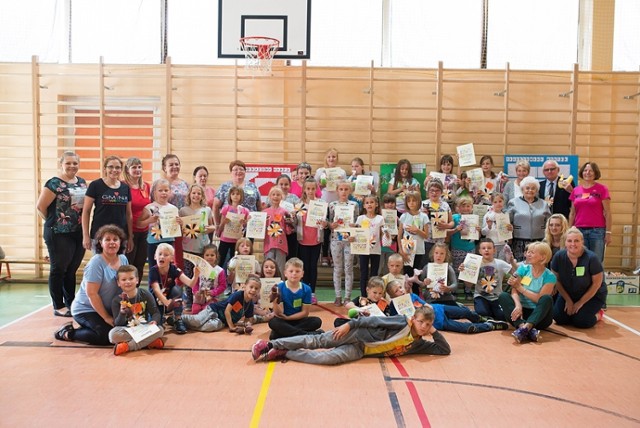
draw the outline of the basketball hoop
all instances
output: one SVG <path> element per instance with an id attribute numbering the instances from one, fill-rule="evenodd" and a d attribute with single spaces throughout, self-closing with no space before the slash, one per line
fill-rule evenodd
<path id="1" fill-rule="evenodd" d="M 273 57 L 277 53 L 280 43 L 279 39 L 261 36 L 248 36 L 240 39 L 240 43 L 241 49 L 244 53 L 246 59 L 245 68 L 254 71 L 252 72 L 270 73 Z"/>

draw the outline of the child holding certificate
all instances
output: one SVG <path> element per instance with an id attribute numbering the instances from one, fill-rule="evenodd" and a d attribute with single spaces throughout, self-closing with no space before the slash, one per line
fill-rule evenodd
<path id="1" fill-rule="evenodd" d="M 356 219 L 356 224 L 363 229 L 368 229 L 369 233 L 369 254 L 359 254 L 360 278 L 360 289 L 361 295 L 366 295 L 366 288 L 369 278 L 377 275 L 379 268 L 381 250 L 382 228 L 384 225 L 384 219 L 380 214 L 380 209 L 378 199 L 375 195 L 369 195 L 364 197 L 363 202 L 363 214 Z"/>
<path id="2" fill-rule="evenodd" d="M 414 269 L 421 269 L 423 266 L 423 257 L 425 253 L 425 247 L 424 240 L 429 237 L 429 232 L 430 220 L 428 215 L 420 210 L 421 198 L 420 193 L 416 192 L 409 192 L 405 198 L 405 202 L 407 209 L 400 217 L 398 231 L 398 241 L 399 253 L 402 257 L 404 261 L 404 273 L 410 276 L 414 274 Z"/>
<path id="3" fill-rule="evenodd" d="M 155 257 L 156 249 L 160 243 L 169 243 L 173 245 L 176 236 L 181 236 L 181 232 L 168 237 L 163 234 L 169 228 L 163 227 L 162 222 L 169 222 L 173 220 L 179 225 L 182 222 L 178 215 L 178 208 L 168 202 L 172 194 L 170 184 L 167 179 L 158 179 L 153 183 L 151 191 L 153 201 L 145 207 L 137 221 L 137 227 L 142 228 L 148 227 L 147 244 L 147 259 L 149 268 L 153 267 L 156 263 Z M 163 213 L 170 213 L 175 210 L 173 218 L 163 215 Z"/>
<path id="4" fill-rule="evenodd" d="M 509 217 L 504 212 L 505 204 L 506 200 L 505 196 L 501 193 L 496 192 L 491 195 L 491 206 L 483 218 L 482 235 L 492 240 L 495 245 L 495 253 L 499 259 L 505 260 L 504 250 L 507 243 L 505 239 L 504 234 L 500 233 L 499 225 L 497 221 L 500 215 L 504 215 L 504 219 L 508 221 Z M 505 228 L 512 231 L 513 226 L 509 223 Z"/>
<path id="5" fill-rule="evenodd" d="M 154 299 L 150 292 L 145 289 L 137 287 L 138 281 L 138 272 L 136 267 L 131 265 L 121 265 L 117 272 L 117 282 L 123 293 L 115 297 L 112 303 L 112 312 L 114 316 L 114 328 L 109 331 L 109 341 L 114 344 L 114 355 L 121 355 L 127 352 L 140 350 L 144 348 L 155 349 L 160 349 L 164 347 L 164 342 L 162 338 L 164 331 L 160 325 L 161 317 Z"/>
<path id="6" fill-rule="evenodd" d="M 450 230 L 450 243 L 454 268 L 460 266 L 463 262 L 467 254 L 475 252 L 475 240 L 463 239 L 462 234 L 468 231 L 470 227 L 475 227 L 465 223 L 462 219 L 462 215 L 472 214 L 473 210 L 473 200 L 469 197 L 459 197 L 456 204 L 457 212 L 453 217 L 454 228 Z M 465 286 L 465 297 L 471 300 L 472 296 L 472 291 L 471 287 Z M 478 226 L 476 228 L 478 232 L 481 228 Z"/>
<path id="7" fill-rule="evenodd" d="M 432 307 L 435 314 L 434 325 L 438 330 L 470 334 L 486 332 L 496 330 L 508 330 L 508 322 L 494 320 L 483 317 L 472 311 L 465 306 L 434 304 L 426 304 L 420 297 L 410 292 L 410 301 L 416 309 L 422 306 L 428 306 Z M 406 295 L 407 293 L 403 284 L 398 281 L 393 281 L 388 284 L 386 290 L 391 298 L 390 309 L 389 314 L 392 316 L 397 314 L 396 303 L 396 299 Z M 470 321 L 462 323 L 461 319 Z"/>
<path id="8" fill-rule="evenodd" d="M 246 275 L 250 273 L 259 274 L 261 268 L 259 262 L 253 257 L 253 243 L 247 238 L 239 238 L 236 243 L 235 250 L 235 256 L 229 261 L 227 271 L 227 280 L 228 284 L 231 284 L 231 289 L 227 289 L 227 295 L 236 290 L 239 289 L 246 279 Z M 252 266 L 247 267 L 241 260 L 244 256 L 252 256 L 253 260 Z M 239 267 L 244 271 L 238 272 Z"/>
<path id="9" fill-rule="evenodd" d="M 321 190 L 321 199 L 329 204 L 338 200 L 337 183 L 346 180 L 346 173 L 343 169 L 338 167 L 338 152 L 336 148 L 331 148 L 325 153 L 324 167 L 318 168 L 315 174 L 315 178 L 318 183 Z M 329 258 L 330 242 L 329 236 L 331 232 L 325 228 L 322 250 L 322 266 L 329 266 L 330 262 Z"/>
<path id="10" fill-rule="evenodd" d="M 267 217 L 264 239 L 263 249 L 265 258 L 271 258 L 275 260 L 280 270 L 284 270 L 284 266 L 288 252 L 287 234 L 294 229 L 294 217 L 279 205 L 285 196 L 281 188 L 277 186 L 273 186 L 270 190 L 268 196 L 271 205 L 265 210 Z"/>
<path id="11" fill-rule="evenodd" d="M 325 218 L 316 226 L 307 226 L 307 206 L 309 202 L 316 199 L 318 186 L 315 178 L 307 178 L 303 185 L 303 191 L 300 203 L 295 206 L 296 220 L 296 232 L 299 248 L 299 258 L 302 260 L 305 267 L 304 271 L 303 282 L 311 287 L 312 293 L 312 304 L 317 304 L 317 299 L 315 293 L 318 273 L 317 262 L 319 258 L 324 237 L 324 232 L 328 224 Z"/>
<path id="12" fill-rule="evenodd" d="M 217 301 L 222 297 L 227 285 L 226 275 L 224 270 L 218 264 L 218 251 L 216 245 L 210 244 L 204 247 L 203 259 L 210 265 L 211 270 L 207 276 L 204 272 L 201 272 L 193 286 L 187 288 L 192 288 L 193 299 L 192 314 L 197 314 L 209 304 Z"/>
<path id="13" fill-rule="evenodd" d="M 203 257 L 204 247 L 210 243 L 209 234 L 215 231 L 211 208 L 206 205 L 205 189 L 198 184 L 192 184 L 189 188 L 186 198 L 186 205 L 179 210 L 179 214 L 183 219 L 183 237 L 182 244 L 183 252 Z M 193 301 L 193 295 L 190 287 L 185 287 L 185 303 L 187 311 L 192 309 Z M 193 271 L 194 265 L 188 260 L 184 258 L 184 271 L 187 276 L 193 276 Z"/>
<path id="14" fill-rule="evenodd" d="M 399 215 L 406 211 L 405 200 L 406 195 L 411 192 L 420 192 L 420 184 L 413 176 L 411 162 L 407 159 L 400 159 L 397 164 L 394 173 L 394 177 L 390 180 L 387 192 L 395 196 L 396 200 L 396 205 Z"/>
<path id="15" fill-rule="evenodd" d="M 384 298 L 385 294 L 385 284 L 383 279 L 377 276 L 373 276 L 369 280 L 366 287 L 366 293 L 348 302 L 344 305 L 348 312 L 349 318 L 355 318 L 361 316 L 386 316 L 388 311 L 389 306 L 387 302 Z M 350 320 L 346 318 L 340 317 L 334 320 L 334 327 L 338 327 Z"/>
<path id="16" fill-rule="evenodd" d="M 447 244 L 443 243 L 436 243 L 432 248 L 429 256 L 431 262 L 426 264 L 423 268 L 420 277 L 426 288 L 423 296 L 425 301 L 429 303 L 436 303 L 456 305 L 456 299 L 455 295 L 458 285 L 457 278 L 451 262 L 451 255 Z"/>
<path id="17" fill-rule="evenodd" d="M 227 256 L 233 257 L 234 253 L 234 249 L 239 238 L 243 237 L 243 228 L 250 213 L 248 209 L 240 205 L 244 198 L 244 190 L 238 186 L 233 186 L 229 189 L 228 198 L 228 204 L 222 208 L 220 214 L 221 218 L 220 223 L 216 230 L 216 234 L 220 237 L 219 252 L 219 265 L 225 269 Z"/>
<path id="18" fill-rule="evenodd" d="M 342 296 L 346 302 L 351 299 L 351 295 L 353 283 L 353 259 L 350 247 L 350 237 L 348 233 L 342 231 L 344 228 L 353 227 L 355 222 L 355 214 L 358 207 L 356 202 L 348 200 L 351 190 L 351 184 L 345 181 L 341 181 L 337 186 L 338 200 L 333 202 L 329 206 L 329 227 L 331 231 L 331 253 L 334 261 L 333 278 L 334 289 L 336 297 L 334 303 L 337 306 L 341 306 L 343 301 Z M 345 287 L 344 295 L 342 295 L 341 282 L 343 274 Z"/>
<path id="19" fill-rule="evenodd" d="M 444 187 L 442 182 L 429 176 L 424 183 L 428 195 L 428 199 L 422 202 L 422 206 L 421 210 L 429 216 L 430 222 L 430 231 L 429 235 L 425 240 L 425 254 L 429 253 L 433 245 L 437 242 L 445 242 L 447 235 L 447 231 L 454 227 L 450 205 L 442 198 Z"/>

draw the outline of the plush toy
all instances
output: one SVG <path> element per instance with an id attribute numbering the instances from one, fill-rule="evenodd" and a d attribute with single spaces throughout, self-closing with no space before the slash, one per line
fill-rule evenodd
<path id="1" fill-rule="evenodd" d="M 405 288 L 409 294 L 410 291 L 411 293 L 412 288 L 412 284 L 416 284 L 419 286 L 423 284 L 423 283 L 419 278 L 420 273 L 421 275 L 421 270 L 415 269 L 414 268 L 413 275 L 414 276 L 410 276 L 406 274 L 404 276 L 404 280 Z"/>

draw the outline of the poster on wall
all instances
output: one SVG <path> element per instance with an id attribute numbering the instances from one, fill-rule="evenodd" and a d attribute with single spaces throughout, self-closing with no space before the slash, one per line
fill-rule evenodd
<path id="1" fill-rule="evenodd" d="M 543 166 L 546 161 L 550 160 L 554 160 L 559 163 L 560 170 L 559 174 L 564 176 L 565 178 L 572 174 L 574 177 L 578 177 L 578 170 L 579 168 L 577 155 L 504 155 L 504 172 L 511 178 L 515 178 L 516 176 L 515 166 L 518 161 L 523 159 L 529 161 L 531 168 L 530 175 L 540 180 L 544 179 Z"/>
<path id="2" fill-rule="evenodd" d="M 297 165 L 295 164 L 275 164 L 267 165 L 246 163 L 246 179 L 255 183 L 258 188 L 263 203 L 267 203 L 269 190 L 275 184 L 276 180 L 280 175 L 285 174 L 290 177 Z"/>

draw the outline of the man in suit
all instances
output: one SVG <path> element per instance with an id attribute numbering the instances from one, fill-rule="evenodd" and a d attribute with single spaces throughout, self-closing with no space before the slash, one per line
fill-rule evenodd
<path id="1" fill-rule="evenodd" d="M 545 179 L 540 181 L 539 197 L 545 199 L 550 203 L 552 213 L 558 213 L 563 214 L 568 220 L 571 207 L 571 203 L 569 197 L 573 188 L 571 184 L 567 184 L 563 189 L 558 186 L 560 169 L 558 163 L 554 160 L 547 160 L 543 165 L 543 172 Z"/>

